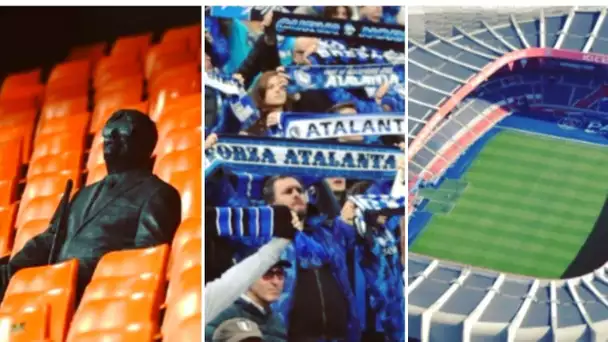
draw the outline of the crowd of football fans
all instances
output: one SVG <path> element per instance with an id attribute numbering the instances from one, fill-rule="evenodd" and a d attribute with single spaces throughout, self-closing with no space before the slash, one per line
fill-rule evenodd
<path id="1" fill-rule="evenodd" d="M 394 181 L 376 181 L 336 177 L 322 179 L 284 174 L 272 176 L 222 169 L 205 179 L 206 234 L 205 305 L 205 334 L 207 340 L 322 341 L 357 341 L 361 340 L 404 341 L 403 286 L 403 269 L 404 215 L 376 215 L 369 223 L 371 229 L 386 232 L 395 239 L 396 253 L 383 247 L 386 241 L 362 236 L 354 226 L 355 206 L 348 196 L 367 194 L 389 194 Z M 226 95 L 213 87 L 205 86 L 205 150 L 212 148 L 226 133 L 252 138 L 271 136 L 282 112 L 357 114 L 379 112 L 404 112 L 404 101 L 387 82 L 371 93 L 365 89 L 324 89 L 289 93 L 290 78 L 285 72 L 286 63 L 277 46 L 277 35 L 272 23 L 273 11 L 269 11 L 258 21 L 213 17 L 207 7 L 205 19 L 205 73 L 220 75 L 246 90 L 260 114 L 257 120 L 244 129 L 230 117 Z M 270 205 L 276 208 L 287 207 L 285 224 L 276 227 L 268 236 L 252 238 L 219 237 L 218 231 L 234 232 L 232 227 L 225 228 L 214 208 L 245 208 Z M 309 7 L 290 9 L 295 13 L 314 17 L 404 25 L 404 7 L 357 6 Z M 315 50 L 327 41 L 316 37 L 297 37 L 292 47 L 290 64 L 304 66 L 319 63 Z M 392 146 L 404 149 L 404 136 L 348 136 L 323 142 Z M 382 298 L 394 298 L 394 304 Z M 397 167 L 404 167 L 401 159 Z"/>

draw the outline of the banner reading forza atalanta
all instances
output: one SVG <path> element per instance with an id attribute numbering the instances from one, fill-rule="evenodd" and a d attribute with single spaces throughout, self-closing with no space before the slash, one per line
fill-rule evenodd
<path id="1" fill-rule="evenodd" d="M 289 174 L 316 177 L 341 177 L 361 179 L 393 180 L 396 174 L 397 158 L 404 154 L 399 148 L 367 145 L 321 143 L 304 140 L 268 138 L 255 138 L 244 136 L 220 135 L 216 144 L 211 148 L 204 151 L 207 156 L 221 160 L 222 167 L 238 169 L 243 172 L 252 172 L 263 175 Z"/>

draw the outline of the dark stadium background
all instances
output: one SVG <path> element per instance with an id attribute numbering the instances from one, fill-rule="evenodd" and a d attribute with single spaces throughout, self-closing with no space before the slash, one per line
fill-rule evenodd
<path id="1" fill-rule="evenodd" d="M 45 66 L 43 77 L 45 77 L 49 67 L 64 60 L 67 56 L 69 49 L 76 46 L 105 41 L 110 42 L 121 36 L 150 32 L 154 32 L 155 38 L 166 29 L 201 22 L 202 12 L 201 7 L 0 7 L 0 81 L 9 73 L 32 69 Z"/>

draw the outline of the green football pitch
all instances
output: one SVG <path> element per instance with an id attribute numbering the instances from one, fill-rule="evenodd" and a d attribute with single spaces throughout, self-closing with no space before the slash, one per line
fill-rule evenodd
<path id="1" fill-rule="evenodd" d="M 608 192 L 608 148 L 584 143 L 512 131 L 501 131 L 487 143 L 460 180 L 447 180 L 436 190 L 423 190 L 422 195 L 430 200 L 425 210 L 435 213 L 411 248 L 412 252 L 499 271 L 545 278 L 559 278 L 577 254 L 594 226 Z"/>

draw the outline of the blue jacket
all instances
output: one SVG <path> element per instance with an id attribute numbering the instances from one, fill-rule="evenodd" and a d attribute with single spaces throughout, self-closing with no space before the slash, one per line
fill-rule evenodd
<path id="1" fill-rule="evenodd" d="M 357 313 L 354 293 L 349 279 L 348 270 L 352 268 L 348 265 L 346 260 L 347 252 L 355 248 L 355 228 L 339 219 L 331 221 L 325 220 L 325 216 L 314 216 L 306 221 L 305 231 L 296 235 L 294 243 L 286 249 L 283 257 L 299 267 L 304 268 L 317 267 L 323 264 L 323 258 L 327 257 L 333 274 L 340 286 L 349 304 L 349 321 L 347 341 L 361 341 L 362 322 Z M 283 294 L 277 302 L 273 303 L 273 310 L 281 316 L 288 327 L 287 319 L 292 305 L 293 293 L 297 279 L 296 267 L 292 267 L 290 271 L 286 273 L 286 280 Z"/>
<path id="2" fill-rule="evenodd" d="M 362 322 L 358 316 L 355 303 L 355 298 L 349 278 L 348 273 L 349 268 L 346 259 L 347 252 L 355 247 L 355 228 L 338 219 L 332 221 L 326 220 L 325 216 L 313 215 L 305 221 L 305 230 L 297 234 L 293 242 L 286 250 L 282 259 L 290 261 L 294 267 L 286 269 L 286 274 L 284 290 L 280 298 L 271 306 L 273 310 L 281 319 L 287 328 L 289 324 L 288 319 L 292 304 L 293 295 L 297 278 L 296 269 L 299 267 L 303 268 L 316 267 L 326 263 L 330 266 L 332 272 L 349 304 L 349 321 L 347 342 L 357 342 L 361 340 Z M 259 242 L 268 241 L 272 236 L 262 237 Z"/>

